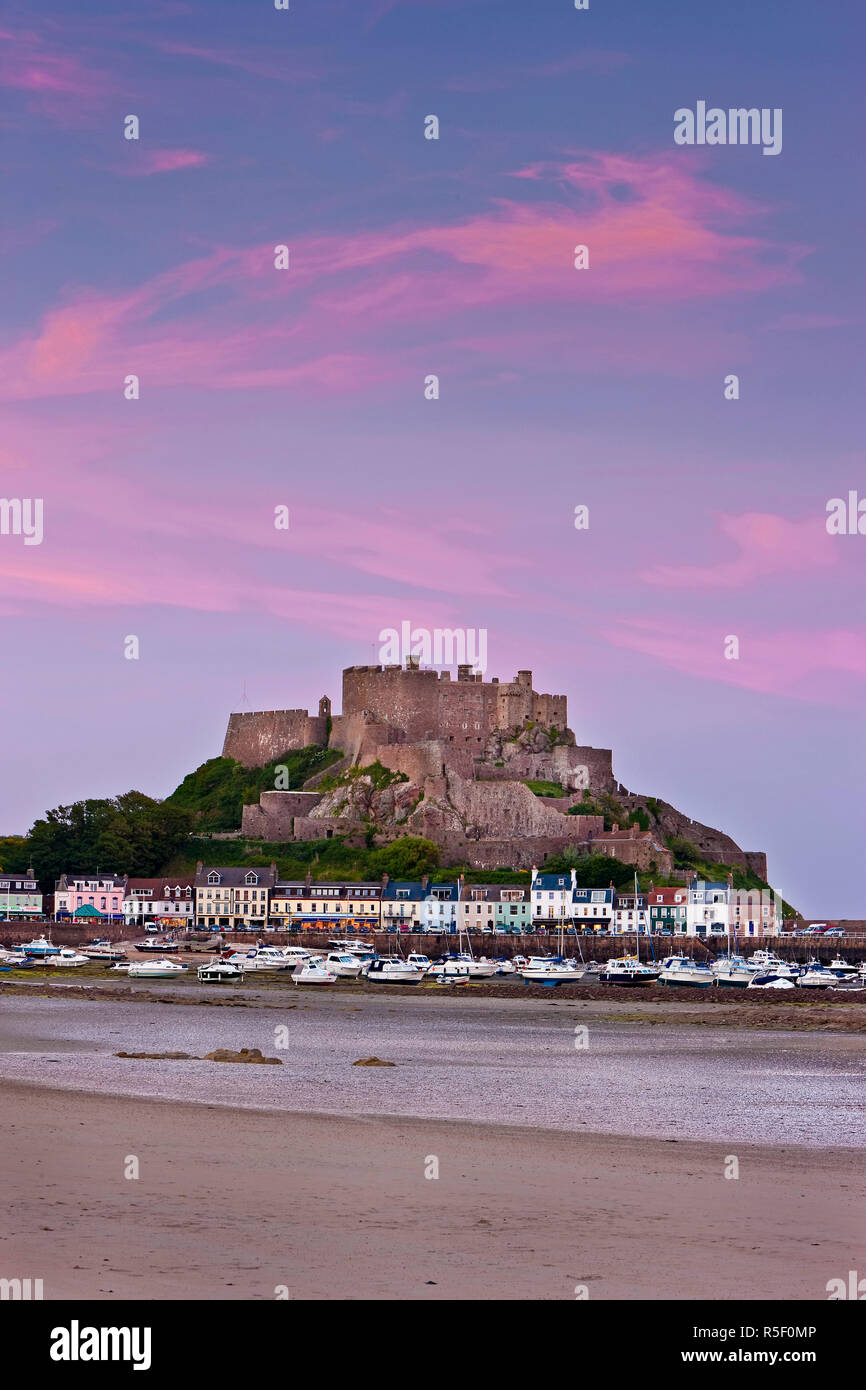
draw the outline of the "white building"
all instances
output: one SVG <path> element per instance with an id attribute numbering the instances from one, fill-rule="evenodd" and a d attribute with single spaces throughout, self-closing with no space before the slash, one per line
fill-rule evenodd
<path id="1" fill-rule="evenodd" d="M 122 908 L 125 924 L 129 926 L 145 926 L 149 924 L 156 924 L 162 927 L 176 926 L 181 930 L 193 927 L 195 914 L 195 884 L 190 877 L 172 883 L 163 878 L 130 878 L 127 883 Z"/>
<path id="2" fill-rule="evenodd" d="M 574 912 L 575 869 L 558 873 L 540 872 L 533 867 L 531 881 L 532 923 L 535 928 L 557 927 L 562 921 L 570 925 Z"/>

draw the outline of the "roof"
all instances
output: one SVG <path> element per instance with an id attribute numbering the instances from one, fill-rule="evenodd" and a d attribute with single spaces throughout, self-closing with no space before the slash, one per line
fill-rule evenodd
<path id="1" fill-rule="evenodd" d="M 195 887 L 208 887 L 209 876 L 213 873 L 219 874 L 219 885 L 231 887 L 272 887 L 276 877 L 275 871 L 269 867 L 253 866 L 205 866 L 195 875 Z M 257 876 L 255 883 L 247 883 L 247 877 L 250 873 Z"/>
<path id="2" fill-rule="evenodd" d="M 564 871 L 559 873 L 544 873 L 540 872 L 535 875 L 532 882 L 532 891 L 571 890 L 573 879 L 571 871 Z"/>
<path id="3" fill-rule="evenodd" d="M 382 892 L 382 901 L 397 900 L 398 890 L 402 900 L 413 901 L 421 901 L 427 896 L 427 892 L 419 881 L 404 881 L 390 880 Z"/>
<path id="4" fill-rule="evenodd" d="M 525 885 L 498 884 L 494 885 L 476 884 L 466 884 L 463 889 L 461 900 L 468 903 L 475 901 L 491 903 L 502 902 L 502 893 L 516 894 L 520 896 L 516 898 L 512 897 L 510 901 L 530 902 L 530 888 Z M 474 892 L 480 892 L 484 894 L 483 898 L 476 899 L 472 896 Z"/>
<path id="5" fill-rule="evenodd" d="M 194 876 L 184 875 L 176 876 L 164 876 L 157 878 L 129 878 L 126 885 L 127 894 L 136 889 L 150 889 L 160 891 L 166 887 L 173 891 L 178 887 L 183 891 L 194 886 L 195 880 Z"/>
<path id="6" fill-rule="evenodd" d="M 610 888 L 605 889 L 591 888 L 575 888 L 573 895 L 573 902 L 591 903 L 594 901 L 598 904 L 613 902 L 614 890 Z M 593 897 L 593 895 L 602 895 L 598 896 Z"/>

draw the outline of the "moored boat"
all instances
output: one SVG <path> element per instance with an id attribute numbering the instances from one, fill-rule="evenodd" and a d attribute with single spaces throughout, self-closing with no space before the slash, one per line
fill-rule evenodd
<path id="1" fill-rule="evenodd" d="M 61 948 L 54 945 L 43 936 L 33 939 L 29 942 L 18 945 L 14 949 L 33 959 L 45 958 L 58 954 Z"/>
<path id="2" fill-rule="evenodd" d="M 326 964 L 322 957 L 313 955 L 309 957 L 296 967 L 292 976 L 293 982 L 297 985 L 327 985 L 336 983 L 338 977 Z"/>
<path id="3" fill-rule="evenodd" d="M 328 952 L 324 959 L 326 967 L 339 978 L 345 978 L 356 979 L 360 976 L 362 968 L 362 960 L 357 954 L 347 951 L 339 951 L 335 950 Z"/>
<path id="4" fill-rule="evenodd" d="M 658 983 L 670 986 L 709 987 L 714 983 L 714 976 L 708 965 L 697 962 L 686 954 L 664 958 L 659 971 Z"/>
<path id="5" fill-rule="evenodd" d="M 68 947 L 62 947 L 59 952 L 46 958 L 46 963 L 53 967 L 64 967 L 73 968 L 86 966 L 91 963 L 86 955 L 79 953 Z"/>
<path id="6" fill-rule="evenodd" d="M 370 965 L 366 972 L 366 980 L 375 983 L 419 984 L 425 977 L 423 972 L 410 965 L 400 957 L 396 956 L 377 957 Z"/>
<path id="7" fill-rule="evenodd" d="M 178 978 L 189 970 L 185 964 L 164 957 L 151 960 L 143 961 L 133 960 L 128 967 L 128 978 Z"/>
<path id="8" fill-rule="evenodd" d="M 627 956 L 609 960 L 606 966 L 601 972 L 599 978 L 605 983 L 622 986 L 644 986 L 654 984 L 659 977 L 659 969 L 644 964 L 635 956 Z"/>
<path id="9" fill-rule="evenodd" d="M 741 955 L 736 954 L 718 957 L 711 965 L 711 971 L 715 982 L 718 986 L 729 987 L 746 987 L 758 971 L 758 967 L 749 965 L 745 958 Z"/>
<path id="10" fill-rule="evenodd" d="M 221 983 L 242 982 L 244 978 L 244 971 L 242 967 L 229 961 L 214 957 L 208 962 L 202 964 L 198 967 L 197 976 L 202 983 Z"/>

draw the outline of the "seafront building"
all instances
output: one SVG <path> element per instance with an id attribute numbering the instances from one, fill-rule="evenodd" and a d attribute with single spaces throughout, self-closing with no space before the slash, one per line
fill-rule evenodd
<path id="1" fill-rule="evenodd" d="M 15 874 L 7 875 L 0 874 L 0 920 L 11 920 L 41 915 L 43 902 L 41 893 L 31 868 L 26 875 Z"/>
<path id="2" fill-rule="evenodd" d="M 268 922 L 270 895 L 277 882 L 277 870 L 275 862 L 266 868 L 223 867 L 203 866 L 199 861 L 195 878 L 195 920 L 199 926 L 245 931 L 263 930 Z"/>
<path id="3" fill-rule="evenodd" d="M 710 936 L 775 936 L 782 930 L 781 906 L 771 890 L 736 890 L 729 882 L 708 882 L 693 876 L 689 883 L 631 891 L 579 886 L 576 869 L 554 872 L 533 870 L 529 885 L 467 883 L 463 875 L 439 883 L 426 875 L 416 880 L 317 882 L 308 874 L 304 880 L 279 881 L 275 862 L 266 867 L 199 865 L 194 878 L 132 878 L 110 874 L 60 876 L 54 896 L 54 920 L 88 924 L 120 922 L 134 929 L 152 924 L 161 928 L 261 932 L 267 929 L 299 930 L 316 928 L 344 932 L 397 931 L 442 934 L 576 930 L 628 937 L 636 932 L 704 938 Z M 0 875 L 0 919 L 39 915 L 43 905 L 35 876 Z"/>
<path id="4" fill-rule="evenodd" d="M 62 874 L 55 884 L 54 903 L 54 919 L 59 921 L 100 917 L 110 922 L 123 922 L 123 905 L 128 875 L 96 874 Z"/>
<path id="5" fill-rule="evenodd" d="M 343 884 L 315 883 L 308 879 L 304 881 L 277 882 L 270 894 L 269 923 L 275 927 L 284 927 L 289 930 L 327 925 L 349 930 L 379 930 L 382 883 L 356 882 Z"/>
<path id="6" fill-rule="evenodd" d="M 144 926 L 151 924 L 166 927 L 190 928 L 195 922 L 195 884 L 191 878 L 184 878 L 172 883 L 163 878 L 130 878 L 127 883 L 122 908 L 124 921 L 127 926 Z"/>

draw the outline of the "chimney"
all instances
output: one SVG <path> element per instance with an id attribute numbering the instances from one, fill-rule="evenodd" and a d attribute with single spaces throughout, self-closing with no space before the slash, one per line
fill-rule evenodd
<path id="1" fill-rule="evenodd" d="M 203 865 L 202 861 L 197 861 L 196 866 L 196 873 L 199 874 L 203 872 Z"/>
<path id="2" fill-rule="evenodd" d="M 389 875 L 386 873 L 382 873 L 382 886 L 383 890 L 386 888 L 389 881 Z"/>
<path id="3" fill-rule="evenodd" d="M 425 873 L 422 877 L 421 882 L 422 891 L 426 892 L 429 880 L 429 875 Z"/>

